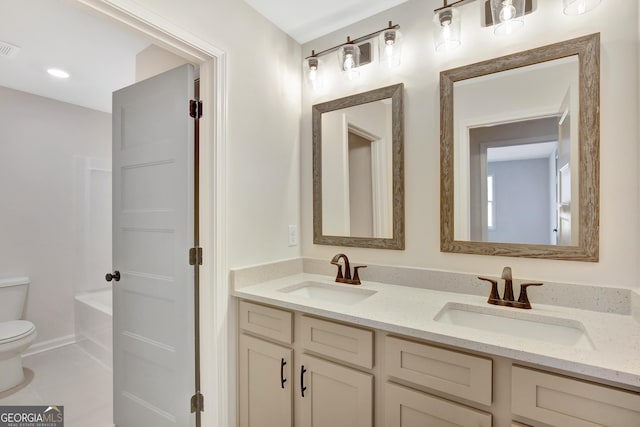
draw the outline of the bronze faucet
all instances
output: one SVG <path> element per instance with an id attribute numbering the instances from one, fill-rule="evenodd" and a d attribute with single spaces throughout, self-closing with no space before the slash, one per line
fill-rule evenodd
<path id="1" fill-rule="evenodd" d="M 489 304 L 512 307 L 526 309 L 532 309 L 527 293 L 527 287 L 532 286 L 542 286 L 544 283 L 533 283 L 521 284 L 520 289 L 520 294 L 517 302 L 514 300 L 511 267 L 504 267 L 501 277 L 505 282 L 503 298 L 500 298 L 497 281 L 489 278 L 478 277 L 478 279 L 492 283 L 492 287 L 488 301 Z"/>
<path id="2" fill-rule="evenodd" d="M 331 264 L 336 265 L 338 269 L 337 275 L 335 280 L 336 282 L 354 285 L 361 285 L 358 269 L 367 267 L 364 265 L 354 266 L 354 273 L 352 279 L 351 273 L 351 269 L 348 257 L 344 254 L 341 253 L 334 256 L 331 261 Z M 342 266 L 339 262 L 342 257 L 344 264 L 344 276 L 343 273 Z"/>

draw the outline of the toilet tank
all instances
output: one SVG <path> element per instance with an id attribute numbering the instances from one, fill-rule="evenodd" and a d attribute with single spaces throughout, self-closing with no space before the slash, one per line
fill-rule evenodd
<path id="1" fill-rule="evenodd" d="M 28 286 L 30 282 L 28 277 L 17 277 L 13 278 L 0 278 L 0 322 L 22 319 L 27 295 Z"/>

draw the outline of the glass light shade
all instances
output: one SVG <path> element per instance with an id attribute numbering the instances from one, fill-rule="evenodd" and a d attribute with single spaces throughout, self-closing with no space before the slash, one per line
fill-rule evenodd
<path id="1" fill-rule="evenodd" d="M 601 0 L 563 0 L 563 10 L 564 14 L 569 15 L 579 15 L 587 12 L 595 8 L 600 4 Z"/>
<path id="2" fill-rule="evenodd" d="M 494 27 L 494 34 L 499 35 L 509 35 L 523 27 L 524 25 L 525 0 L 491 0 L 491 8 Z"/>
<path id="3" fill-rule="evenodd" d="M 379 59 L 380 62 L 384 62 L 389 68 L 393 68 L 399 66 L 401 62 L 402 38 L 402 34 L 397 29 L 389 29 L 380 33 L 378 37 Z"/>
<path id="4" fill-rule="evenodd" d="M 322 77 L 322 63 L 318 57 L 311 57 L 303 60 L 303 69 L 307 85 L 309 89 L 314 91 L 318 91 L 322 88 L 323 84 Z"/>
<path id="5" fill-rule="evenodd" d="M 341 46 L 338 50 L 338 64 L 341 70 L 345 72 L 350 80 L 357 78 L 359 76 L 359 72 L 358 68 L 360 64 L 360 51 L 359 47 L 353 44 L 347 44 Z"/>
<path id="6" fill-rule="evenodd" d="M 449 50 L 458 47 L 461 43 L 461 19 L 458 11 L 453 8 L 449 8 L 437 12 L 434 16 L 434 40 L 436 51 Z"/>

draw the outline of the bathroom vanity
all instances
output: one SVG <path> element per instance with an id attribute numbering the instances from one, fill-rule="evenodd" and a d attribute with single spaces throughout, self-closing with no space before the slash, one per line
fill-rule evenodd
<path id="1" fill-rule="evenodd" d="M 585 426 L 602 425 L 626 427 L 640 425 L 640 340 L 640 324 L 631 316 L 535 304 L 532 311 L 487 305 L 486 297 L 370 282 L 357 286 L 336 284 L 331 277 L 312 274 L 297 274 L 234 289 L 238 302 L 238 358 L 239 426 L 403 426 Z"/>

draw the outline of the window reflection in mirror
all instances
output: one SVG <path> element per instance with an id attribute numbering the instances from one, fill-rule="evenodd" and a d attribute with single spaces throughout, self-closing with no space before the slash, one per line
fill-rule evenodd
<path id="1" fill-rule="evenodd" d="M 577 170 L 577 154 L 578 136 L 577 128 L 572 129 L 571 112 L 579 109 L 578 88 L 579 80 L 578 57 L 574 55 L 569 57 L 456 82 L 454 86 L 454 119 L 455 205 L 456 218 L 454 231 L 456 240 L 551 245 L 578 245 L 578 204 L 571 205 L 571 200 L 578 200 L 578 184 L 576 180 L 571 187 L 570 170 Z"/>
<path id="2" fill-rule="evenodd" d="M 599 134 L 600 36 L 596 33 L 440 72 L 440 102 L 441 122 L 440 133 L 441 187 L 440 248 L 445 252 L 598 262 L 599 258 Z M 546 239 L 549 243 L 514 243 L 506 241 L 489 241 L 489 204 L 495 231 L 506 220 L 514 220 L 513 214 L 505 217 L 500 208 L 520 203 L 517 199 L 508 201 L 495 180 L 491 202 L 488 198 L 488 161 L 471 161 L 480 152 L 480 145 L 471 143 L 477 133 L 498 126 L 514 126 L 514 134 L 485 140 L 493 143 L 497 140 L 505 145 L 530 145 L 547 142 L 557 144 L 555 183 L 551 179 L 553 167 L 547 171 L 549 192 L 544 198 L 551 200 L 545 210 L 549 223 L 527 240 Z M 528 123 L 546 119 L 554 121 L 552 137 L 528 135 Z M 518 185 L 515 195 L 531 194 L 532 184 Z M 512 235 L 495 240 L 526 240 Z M 528 223 L 517 228 L 530 227 Z M 487 146 L 488 156 L 493 156 Z"/>

